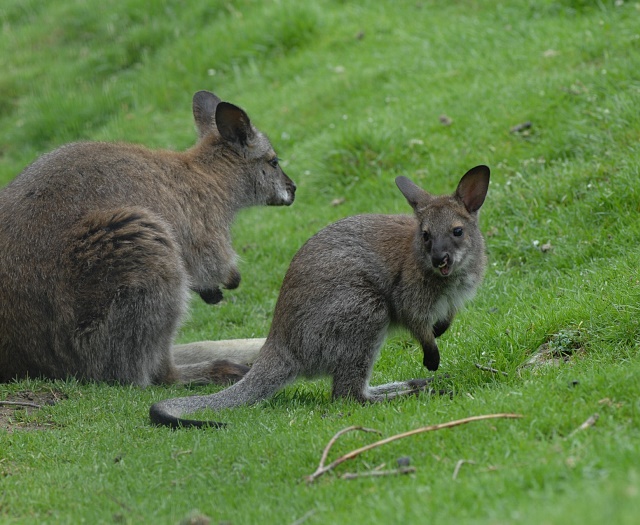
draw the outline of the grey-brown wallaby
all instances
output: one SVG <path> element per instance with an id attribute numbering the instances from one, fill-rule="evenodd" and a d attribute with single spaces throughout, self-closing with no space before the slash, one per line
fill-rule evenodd
<path id="1" fill-rule="evenodd" d="M 205 408 L 219 410 L 262 400 L 298 377 L 331 376 L 333 380 L 333 398 L 347 396 L 363 402 L 387 399 L 424 389 L 427 383 L 425 379 L 399 382 L 373 387 L 368 385 L 373 366 L 390 325 L 405 326 L 422 345 L 425 365 L 431 371 L 438 369 L 440 358 L 435 339 L 445 331 L 464 302 L 473 296 L 483 277 L 486 264 L 484 241 L 478 226 L 478 212 L 486 197 L 490 171 L 486 166 L 477 166 L 464 174 L 453 195 L 432 196 L 404 177 L 397 177 L 396 184 L 414 210 L 415 215 L 362 215 L 347 218 L 330 225 L 311 238 L 293 258 L 282 285 L 269 334 L 252 368 L 239 382 L 216 394 L 170 399 L 156 403 L 149 409 L 153 423 L 176 427 L 224 424 L 183 419 L 184 415 Z"/>
<path id="2" fill-rule="evenodd" d="M 143 386 L 153 383 L 188 382 L 229 382 L 241 378 L 248 368 L 232 362 L 216 360 L 225 349 L 184 346 L 172 347 L 175 333 L 186 310 L 190 290 L 197 291 L 206 302 L 215 303 L 223 297 L 219 287 L 236 288 L 241 280 L 229 232 L 237 210 L 254 205 L 289 205 L 294 201 L 295 185 L 283 171 L 268 138 L 255 128 L 243 110 L 203 90 L 193 96 L 193 112 L 200 140 L 187 152 L 153 151 L 137 145 L 89 142 L 68 144 L 37 159 L 0 192 L 0 381 L 27 377 L 66 378 L 72 376 L 82 380 L 112 381 Z"/>

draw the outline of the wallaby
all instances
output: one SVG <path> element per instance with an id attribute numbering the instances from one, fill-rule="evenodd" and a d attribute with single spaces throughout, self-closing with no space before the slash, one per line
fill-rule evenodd
<path id="1" fill-rule="evenodd" d="M 478 212 L 486 197 L 490 172 L 487 166 L 477 166 L 463 175 L 453 195 L 432 196 L 405 177 L 397 177 L 396 184 L 414 210 L 415 215 L 362 215 L 346 218 L 328 226 L 311 238 L 295 255 L 284 279 L 267 339 L 250 371 L 239 382 L 214 395 L 168 399 L 154 404 L 149 411 L 152 422 L 173 427 L 186 426 L 221 426 L 225 424 L 184 419 L 183 415 L 207 408 L 218 410 L 256 402 L 269 396 L 298 377 L 332 376 L 333 398 L 350 397 L 362 402 L 379 401 L 425 389 L 428 380 L 413 380 L 372 387 L 368 385 L 373 366 L 390 325 L 405 326 L 422 345 L 426 369 L 438 370 L 440 355 L 435 339 L 447 330 L 454 316 L 466 300 L 472 297 L 483 278 L 486 262 L 484 241 L 478 226 Z"/>
<path id="2" fill-rule="evenodd" d="M 190 290 L 198 292 L 205 302 L 214 303 L 223 298 L 219 287 L 234 288 L 241 282 L 230 234 L 233 218 L 240 209 L 255 205 L 291 205 L 297 187 L 283 171 L 269 139 L 252 125 L 245 111 L 204 90 L 193 96 L 193 113 L 199 138 L 195 146 L 184 152 L 154 151 L 132 144 L 85 142 L 68 144 L 37 159 L 0 192 L 0 381 L 36 377 L 105 381 L 144 386 L 154 383 L 229 382 L 242 378 L 248 367 L 228 361 L 216 361 L 221 346 L 211 342 L 207 352 L 190 344 L 178 346 L 174 355 L 171 344 L 187 308 Z"/>

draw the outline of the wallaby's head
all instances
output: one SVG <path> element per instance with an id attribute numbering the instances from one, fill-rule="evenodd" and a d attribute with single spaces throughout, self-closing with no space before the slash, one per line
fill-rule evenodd
<path id="1" fill-rule="evenodd" d="M 444 277 L 463 271 L 475 259 L 481 257 L 484 250 L 484 242 L 478 227 L 478 212 L 485 199 L 489 185 L 490 171 L 487 166 L 481 165 L 470 169 L 461 179 L 453 195 L 433 196 L 419 187 L 407 178 L 402 176 L 396 178 L 396 184 L 414 210 L 419 224 L 420 248 L 436 273 Z"/>
<path id="2" fill-rule="evenodd" d="M 243 187 L 237 190 L 247 192 L 246 198 L 251 204 L 282 205 L 291 205 L 294 200 L 296 187 L 293 181 L 283 172 L 276 154 L 268 138 L 251 124 L 249 117 L 244 110 L 230 103 L 221 101 L 216 95 L 207 91 L 198 91 L 193 98 L 193 112 L 200 139 L 223 147 L 226 155 L 230 156 L 234 172 L 242 176 Z"/>

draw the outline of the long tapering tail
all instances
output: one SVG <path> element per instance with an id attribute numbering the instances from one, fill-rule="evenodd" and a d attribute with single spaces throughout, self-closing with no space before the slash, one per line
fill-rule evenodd
<path id="1" fill-rule="evenodd" d="M 149 413 L 152 423 L 173 428 L 194 427 L 200 427 L 223 428 L 227 425 L 223 422 L 186 419 L 182 416 L 204 409 L 220 410 L 258 402 L 269 397 L 296 377 L 297 373 L 296 367 L 279 359 L 265 347 L 253 366 L 245 376 L 237 383 L 215 394 L 204 396 L 192 396 L 166 399 L 151 405 Z"/>

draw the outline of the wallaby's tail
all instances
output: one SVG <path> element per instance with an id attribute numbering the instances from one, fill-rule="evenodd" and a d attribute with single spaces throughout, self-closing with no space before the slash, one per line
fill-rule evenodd
<path id="1" fill-rule="evenodd" d="M 207 427 L 220 428 L 227 425 L 221 422 L 184 419 L 183 416 L 204 409 L 220 410 L 257 402 L 270 396 L 295 378 L 297 374 L 297 367 L 280 359 L 265 345 L 254 365 L 240 381 L 222 391 L 212 395 L 172 398 L 155 403 L 150 408 L 150 416 L 152 423 L 176 428 L 185 427 Z"/>

